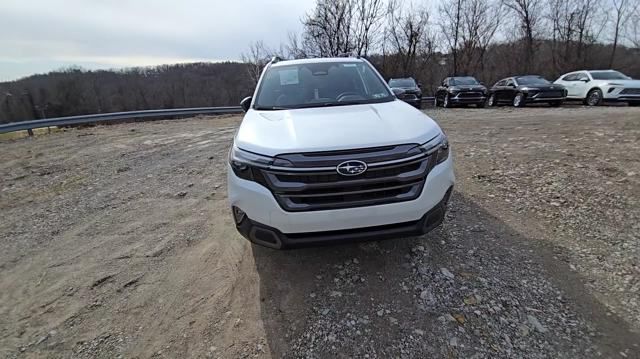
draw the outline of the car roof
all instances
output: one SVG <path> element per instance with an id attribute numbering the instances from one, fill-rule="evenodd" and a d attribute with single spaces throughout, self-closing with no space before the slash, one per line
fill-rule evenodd
<path id="1" fill-rule="evenodd" d="M 399 78 L 391 78 L 388 80 L 404 80 L 409 79 L 414 80 L 414 78 L 412 77 L 403 77 Z"/>
<path id="2" fill-rule="evenodd" d="M 618 70 L 608 69 L 594 69 L 590 70 L 577 70 L 566 73 L 565 75 L 567 74 L 571 74 L 581 72 L 619 72 Z"/>
<path id="3" fill-rule="evenodd" d="M 365 61 L 361 58 L 345 57 L 330 57 L 328 58 L 311 58 L 288 60 L 281 60 L 276 62 L 272 62 L 271 65 L 272 67 L 276 67 L 292 65 L 296 65 L 314 63 L 361 63 Z"/>

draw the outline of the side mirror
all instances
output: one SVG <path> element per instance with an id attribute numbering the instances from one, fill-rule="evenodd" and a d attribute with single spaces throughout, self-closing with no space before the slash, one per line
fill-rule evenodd
<path id="1" fill-rule="evenodd" d="M 405 94 L 406 91 L 400 88 L 392 88 L 392 91 L 396 97 L 398 97 L 404 94 Z"/>
<path id="2" fill-rule="evenodd" d="M 586 78 L 579 80 L 585 83 L 591 82 L 590 81 L 590 79 Z"/>
<path id="3" fill-rule="evenodd" d="M 240 105 L 245 113 L 246 112 L 249 110 L 252 101 L 252 97 L 250 95 L 249 97 L 245 97 L 240 103 Z"/>
<path id="4" fill-rule="evenodd" d="M 417 86 L 417 87 L 421 89 L 422 87 L 422 83 L 418 83 Z"/>

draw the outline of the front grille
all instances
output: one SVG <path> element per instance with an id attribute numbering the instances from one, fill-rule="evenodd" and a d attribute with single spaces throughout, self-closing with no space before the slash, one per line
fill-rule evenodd
<path id="1" fill-rule="evenodd" d="M 481 97 L 483 93 L 479 92 L 475 92 L 471 91 L 472 92 L 460 92 L 458 95 L 459 98 L 472 98 Z"/>
<path id="2" fill-rule="evenodd" d="M 542 92 L 536 97 L 541 98 L 552 98 L 563 97 L 564 95 L 565 94 L 561 91 L 544 91 L 546 92 Z"/>
<path id="3" fill-rule="evenodd" d="M 324 167 L 317 171 L 312 168 L 300 166 L 296 169 L 304 168 L 305 172 L 285 169 L 260 169 L 261 181 L 272 193 L 282 208 L 287 211 L 308 211 L 360 207 L 413 200 L 420 195 L 426 178 L 435 160 L 435 156 L 418 156 L 412 154 L 407 157 L 386 162 L 376 161 L 370 154 L 374 152 L 384 153 L 373 148 L 371 153 L 359 151 L 340 154 L 340 162 L 353 159 L 370 158 L 368 170 L 359 176 L 344 176 L 337 173 L 334 164 L 331 169 Z M 303 155 L 288 155 L 292 157 L 306 157 L 318 161 L 318 156 Z M 335 162 L 336 154 L 326 151 L 325 156 Z M 385 152 L 384 158 L 389 157 L 389 151 Z M 397 146 L 401 149 L 407 146 Z"/>
<path id="4" fill-rule="evenodd" d="M 403 94 L 401 97 L 402 100 L 416 100 L 417 98 L 418 97 L 414 94 Z"/>
<path id="5" fill-rule="evenodd" d="M 640 88 L 625 88 L 619 93 L 622 94 L 627 94 L 640 95 Z"/>

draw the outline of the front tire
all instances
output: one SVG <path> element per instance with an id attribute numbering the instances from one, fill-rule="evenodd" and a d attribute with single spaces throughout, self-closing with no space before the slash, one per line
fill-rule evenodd
<path id="1" fill-rule="evenodd" d="M 588 106 L 597 106 L 601 104 L 603 97 L 602 91 L 599 89 L 592 89 L 587 95 L 587 96 L 584 101 L 584 104 Z"/>
<path id="2" fill-rule="evenodd" d="M 513 106 L 516 107 L 524 107 L 525 105 L 525 98 L 523 94 L 521 93 L 517 93 L 514 98 L 513 101 Z"/>
<path id="3" fill-rule="evenodd" d="M 476 106 L 478 108 L 484 108 L 485 106 L 485 102 L 479 102 L 481 103 L 477 103 Z"/>
<path id="4" fill-rule="evenodd" d="M 632 102 L 628 102 L 628 105 L 632 107 L 636 107 L 640 106 L 640 101 L 630 101 Z"/>
<path id="5" fill-rule="evenodd" d="M 450 108 L 451 106 L 450 98 L 449 94 L 446 94 L 443 101 L 443 107 L 446 108 Z"/>
<path id="6" fill-rule="evenodd" d="M 487 101 L 487 105 L 490 107 L 496 106 L 495 95 L 493 94 L 491 94 Z"/>

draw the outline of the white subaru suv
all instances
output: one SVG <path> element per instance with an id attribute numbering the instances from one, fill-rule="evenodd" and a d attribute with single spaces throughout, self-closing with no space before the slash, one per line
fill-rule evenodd
<path id="1" fill-rule="evenodd" d="M 568 73 L 563 75 L 553 83 L 562 85 L 567 88 L 568 94 L 567 99 L 573 99 L 582 100 L 585 105 L 592 106 L 600 105 L 603 101 L 616 101 L 627 102 L 631 106 L 640 106 L 640 80 L 635 80 L 615 70 L 584 70 Z"/>
<path id="2" fill-rule="evenodd" d="M 293 60 L 274 59 L 264 68 L 253 97 L 244 98 L 241 104 L 246 113 L 233 141 L 228 163 L 228 198 L 238 231 L 253 243 L 275 248 L 286 248 L 423 234 L 442 223 L 454 183 L 452 158 L 446 136 L 436 123 L 422 112 L 399 100 L 371 64 L 362 58 L 328 58 Z"/>

